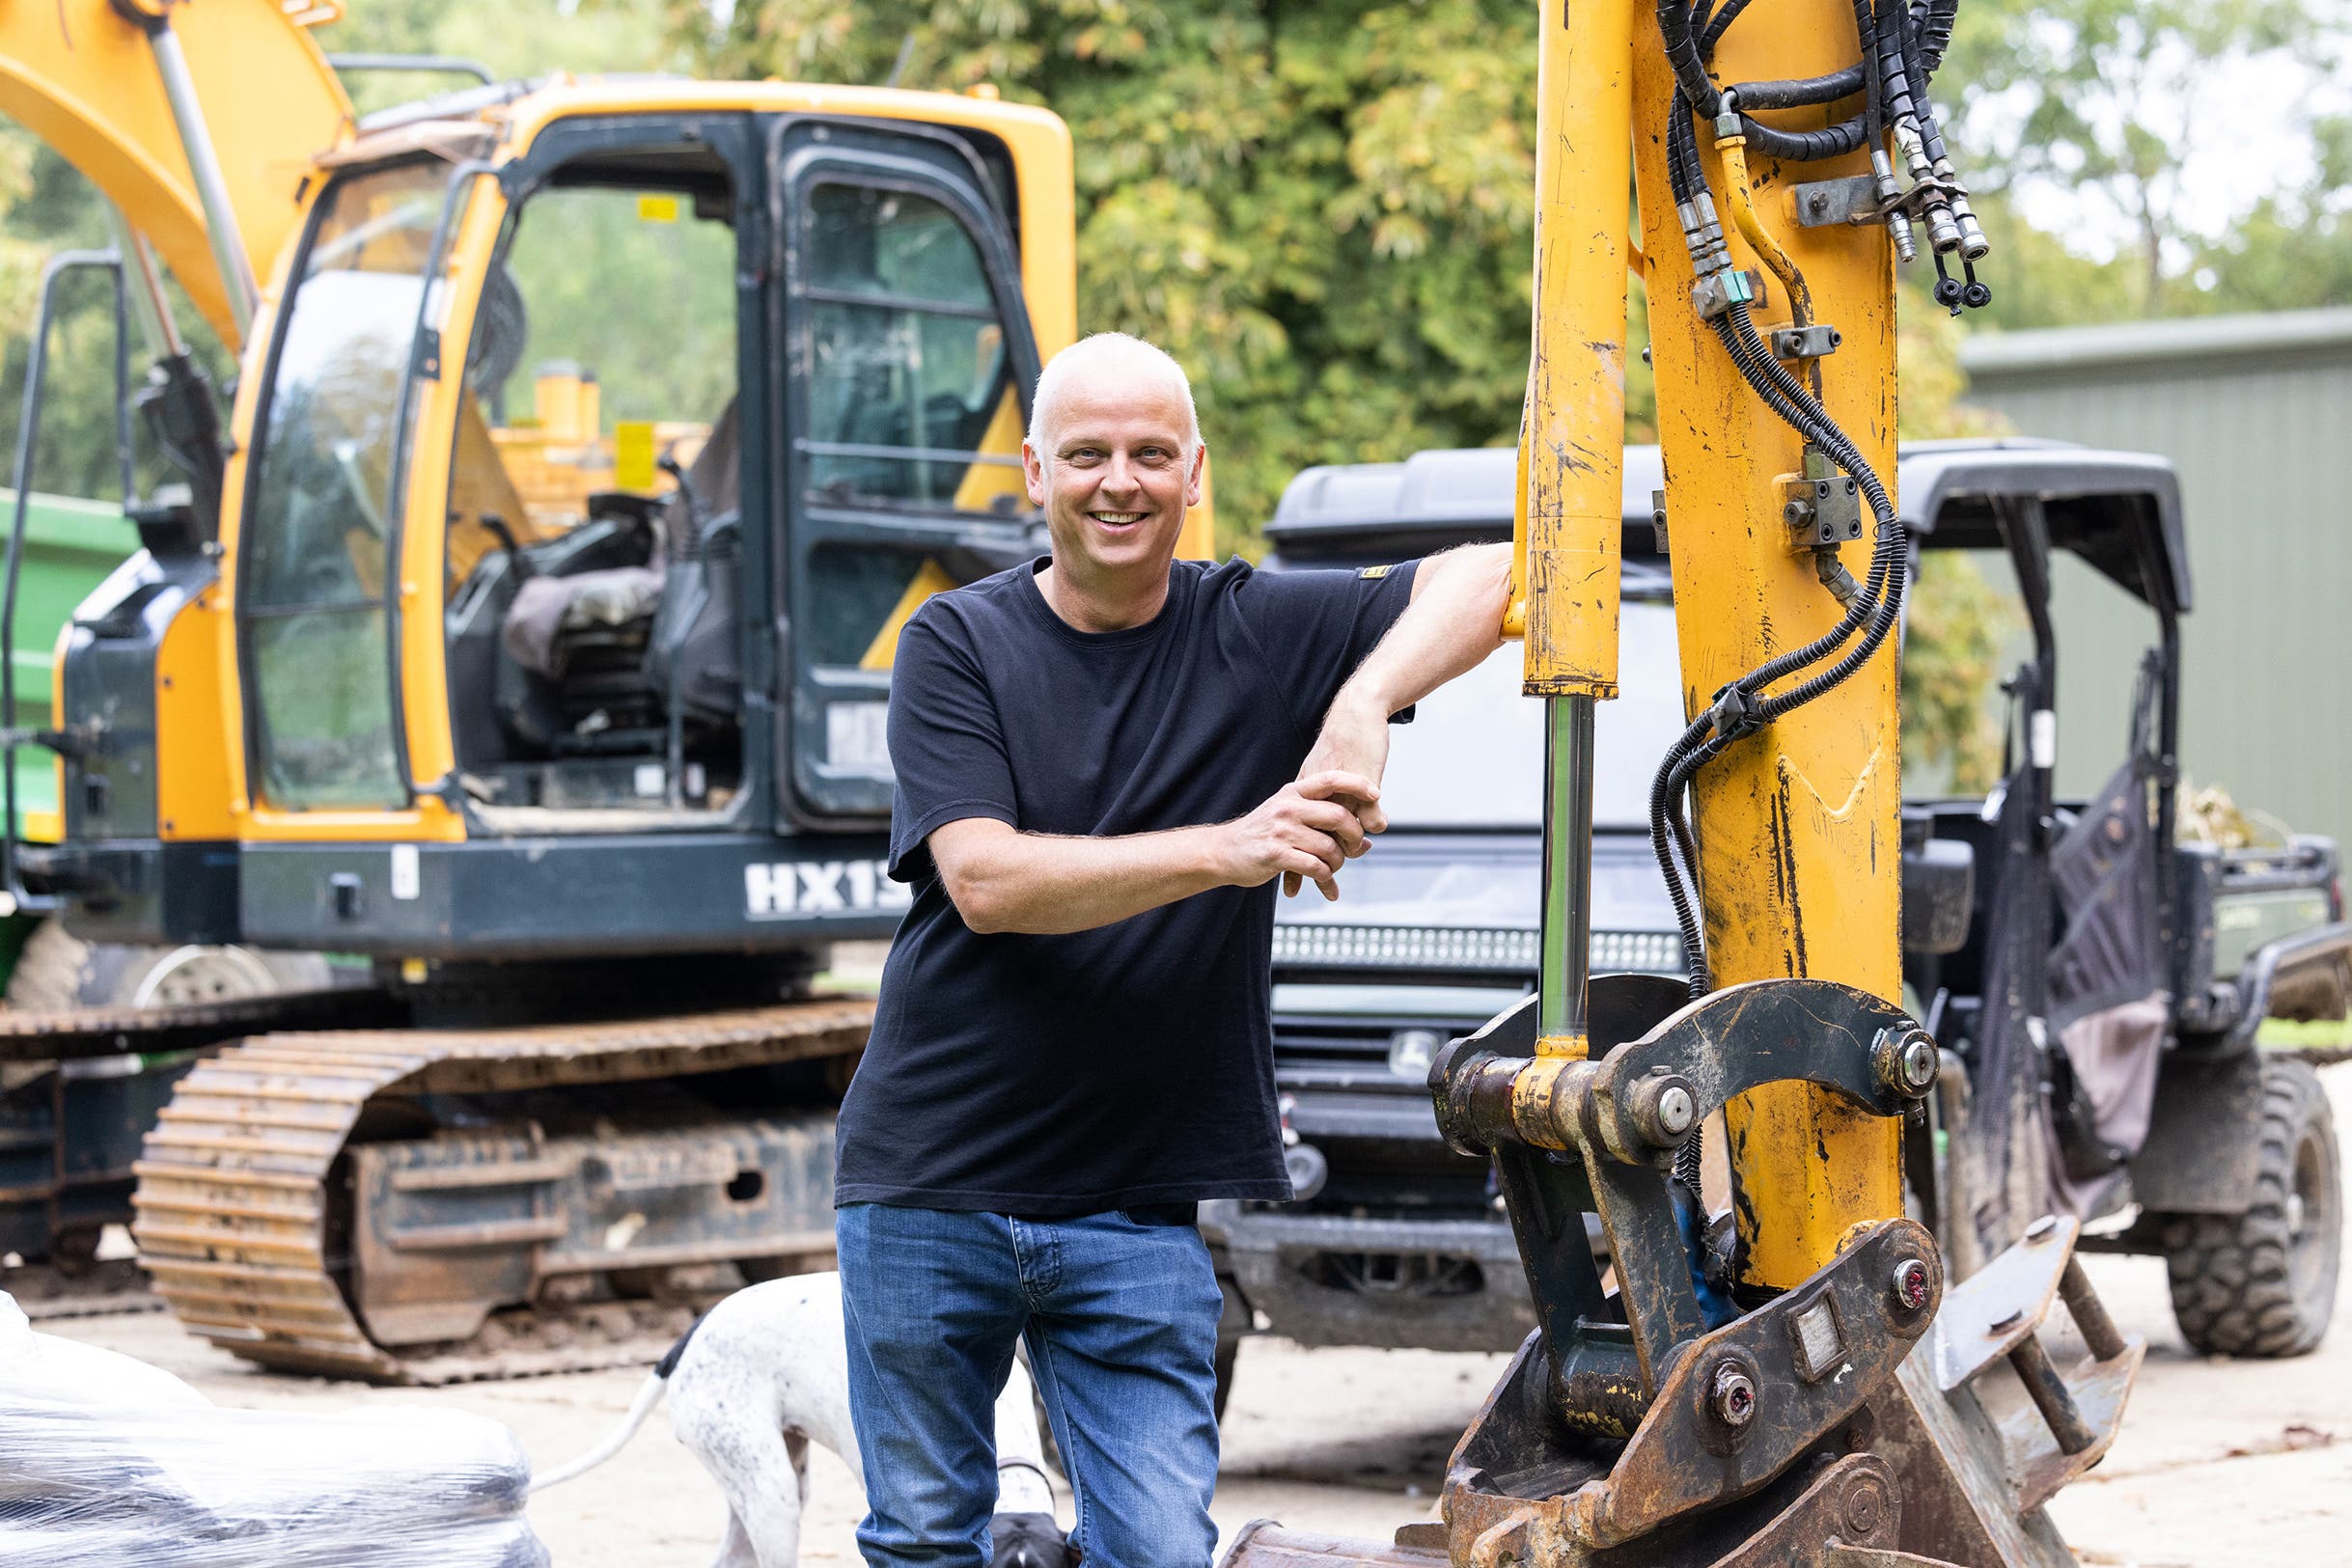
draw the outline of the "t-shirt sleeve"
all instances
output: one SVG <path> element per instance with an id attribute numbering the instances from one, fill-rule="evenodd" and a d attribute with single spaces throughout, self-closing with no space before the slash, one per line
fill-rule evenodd
<path id="1" fill-rule="evenodd" d="M 985 817 L 1017 825 L 1017 801 L 1008 749 L 995 701 L 959 623 L 918 614 L 903 629 L 893 665 L 886 737 L 895 776 L 888 873 L 896 880 L 916 884 L 934 874 L 927 836 L 949 821 Z"/>
<path id="2" fill-rule="evenodd" d="M 1300 732 L 1311 739 L 1318 730 L 1332 699 L 1396 622 L 1409 603 L 1417 561 L 1368 568 L 1255 572 L 1236 590 L 1236 601 Z"/>

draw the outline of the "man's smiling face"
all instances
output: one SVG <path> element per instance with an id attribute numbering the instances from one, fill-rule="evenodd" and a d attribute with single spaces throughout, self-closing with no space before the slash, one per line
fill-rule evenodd
<path id="1" fill-rule="evenodd" d="M 1060 390 L 1049 428 L 1039 431 L 1045 448 L 1025 442 L 1023 454 L 1030 501 L 1045 509 L 1057 568 L 1072 583 L 1095 592 L 1130 593 L 1153 578 L 1164 578 L 1189 506 L 1199 503 L 1204 449 L 1191 435 L 1187 402 L 1176 385 L 1115 362 L 1088 367 Z"/>

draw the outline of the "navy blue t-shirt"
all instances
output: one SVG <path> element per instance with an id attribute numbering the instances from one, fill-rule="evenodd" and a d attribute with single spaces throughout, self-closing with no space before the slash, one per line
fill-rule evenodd
<path id="1" fill-rule="evenodd" d="M 1167 603 L 1148 624 L 1103 634 L 1079 631 L 1051 611 L 1035 581 L 1041 560 L 929 599 L 904 626 L 893 669 L 887 741 L 897 777 L 889 872 L 916 890 L 883 974 L 875 1028 L 839 1116 L 836 1199 L 1055 1217 L 1218 1197 L 1288 1198 L 1271 1062 L 1270 951 L 1276 886 L 1215 889 L 1093 930 L 1063 935 L 976 934 L 962 922 L 932 864 L 927 838 L 948 821 L 989 817 L 1040 835 L 1121 836 L 1227 821 L 1245 814 L 1296 777 L 1332 698 L 1406 607 L 1414 568 L 1259 573 L 1244 563 L 1174 562 Z"/>

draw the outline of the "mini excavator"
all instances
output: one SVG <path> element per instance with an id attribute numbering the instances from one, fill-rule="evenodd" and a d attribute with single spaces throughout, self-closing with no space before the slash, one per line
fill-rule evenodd
<path id="1" fill-rule="evenodd" d="M 1493 1162 L 1539 1321 L 1451 1456 L 1437 1521 L 1407 1525 L 1379 1546 L 1252 1526 L 1228 1559 L 1232 1568 L 1728 1568 L 2071 1565 L 2042 1504 L 2108 1448 L 2144 1347 L 2117 1331 L 2073 1256 L 2075 1222 L 2046 1217 L 1963 1282 L 1951 1283 L 1931 1232 L 1906 1214 L 1897 1141 L 1938 1080 L 1938 1046 L 1900 1007 L 1896 635 L 1908 561 L 1894 504 L 1895 266 L 1925 245 L 1954 312 L 1990 301 L 1975 266 L 1988 252 L 1926 94 L 1957 0 L 1591 2 L 1541 7 L 1534 350 L 1521 438 L 1514 630 L 1525 639 L 1525 692 L 1547 709 L 1545 892 L 1536 994 L 1438 1055 L 1429 1073 L 1440 1127 L 1456 1149 Z M 1593 703 L 1616 696 L 1627 266 L 1646 280 L 1666 480 L 1652 525 L 1670 532 L 1688 729 L 1660 762 L 1651 796 L 1653 844 L 1678 912 L 1689 979 L 1588 974 Z M 1734 1183 L 1728 1212 L 1702 1212 L 1700 1135 L 1720 1114 Z M 2084 1348 L 2064 1365 L 2042 1331 L 2061 1300 Z M 1641 245 L 1624 237 L 1628 182 L 1638 190 Z"/>
<path id="2" fill-rule="evenodd" d="M 927 595 L 1039 554 L 1017 454 L 1038 368 L 1076 333 L 1069 134 L 1051 113 L 976 94 L 669 79 L 488 81 L 359 119 L 314 35 L 343 13 L 333 0 L 3 0 L 0 108 L 76 165 L 119 209 L 118 244 L 51 264 L 19 445 L 35 453 L 58 284 L 78 268 L 108 282 L 155 366 L 144 386 L 120 382 L 121 435 L 172 458 L 177 480 L 128 503 L 144 547 L 77 610 L 59 646 L 52 725 L 5 741 L 56 754 L 63 841 L 8 851 L 8 894 L 89 942 L 353 954 L 365 984 L 0 1016 L 0 1059 L 16 1067 L 0 1107 L 0 1253 L 86 1257 L 103 1224 L 131 1221 L 141 1265 L 182 1323 L 266 1367 L 419 1383 L 643 1362 L 729 1288 L 831 1260 L 832 1111 L 871 1023 L 872 1002 L 812 990 L 832 943 L 889 937 L 906 899 L 882 869 L 891 782 L 882 723 L 898 629 Z M 237 360 L 225 419 L 161 279 L 168 272 Z M 1186 553 L 1206 553 L 1204 508 L 1187 520 Z"/>

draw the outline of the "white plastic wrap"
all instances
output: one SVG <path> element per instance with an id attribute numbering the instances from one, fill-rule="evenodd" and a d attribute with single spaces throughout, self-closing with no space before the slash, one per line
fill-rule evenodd
<path id="1" fill-rule="evenodd" d="M 213 1407 L 177 1379 L 130 1359 L 30 1332 L 4 1294 L 0 1296 L 0 1564 L 84 1568 L 170 1563 L 176 1568 L 544 1568 L 549 1558 L 522 1517 L 529 1467 L 515 1437 L 499 1423 L 452 1410 L 388 1405 L 322 1414 L 234 1411 Z"/>

